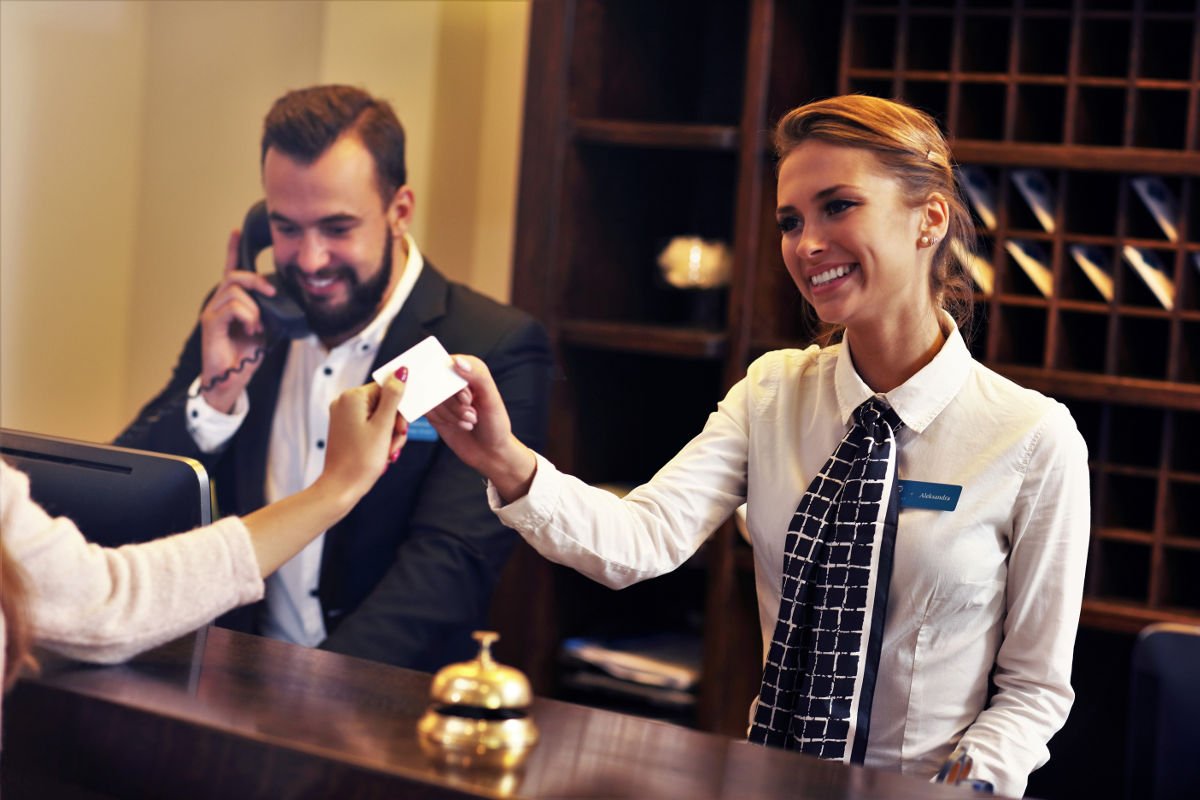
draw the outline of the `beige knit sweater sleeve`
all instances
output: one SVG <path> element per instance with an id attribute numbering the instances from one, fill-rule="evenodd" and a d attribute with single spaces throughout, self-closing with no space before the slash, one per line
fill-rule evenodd
<path id="1" fill-rule="evenodd" d="M 155 541 L 112 549 L 88 543 L 70 519 L 51 517 L 30 498 L 28 477 L 0 460 L 0 531 L 5 547 L 26 573 L 30 590 L 29 608 L 33 636 L 38 644 L 77 659 L 113 664 L 195 629 L 229 609 L 262 598 L 263 585 L 247 529 L 239 518 L 227 518 L 209 526 Z"/>

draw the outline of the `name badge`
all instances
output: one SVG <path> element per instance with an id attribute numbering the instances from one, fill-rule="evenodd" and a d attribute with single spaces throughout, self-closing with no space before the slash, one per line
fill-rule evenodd
<path id="1" fill-rule="evenodd" d="M 953 511 L 956 507 L 962 488 L 961 486 L 909 480 L 899 480 L 899 496 L 900 508 L 914 508 Z"/>
<path id="2" fill-rule="evenodd" d="M 426 417 L 422 416 L 409 425 L 408 434 L 408 442 L 434 442 L 438 441 L 439 437 L 435 429 Z"/>

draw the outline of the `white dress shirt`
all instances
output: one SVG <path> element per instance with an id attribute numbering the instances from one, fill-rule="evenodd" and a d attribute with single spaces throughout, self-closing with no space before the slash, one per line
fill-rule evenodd
<path id="1" fill-rule="evenodd" d="M 1049 759 L 1046 743 L 1064 722 L 1074 697 L 1069 681 L 1091 526 L 1086 446 L 1065 406 L 1007 380 L 974 361 L 955 327 L 932 362 L 884 397 L 906 424 L 898 436 L 898 477 L 963 487 L 953 512 L 902 507 L 865 764 L 930 778 L 955 746 L 961 744 L 974 758 L 972 777 L 991 780 L 999 794 L 1022 795 L 1029 773 Z M 784 546 L 789 522 L 808 485 L 850 426 L 852 411 L 874 393 L 858 376 L 843 345 L 771 352 L 756 360 L 708 419 L 705 429 L 648 482 L 621 499 L 562 473 L 540 457 L 529 495 L 507 506 L 489 486 L 491 507 L 545 556 L 616 589 L 666 572 L 683 563 L 733 510 L 746 501 L 764 652 L 770 641 L 779 607 Z M 988 679 L 993 667 L 997 694 L 988 702 Z"/>
<path id="2" fill-rule="evenodd" d="M 323 471 L 330 404 L 342 391 L 365 383 L 384 336 L 407 299 L 423 267 L 423 258 L 410 235 L 404 236 L 408 254 L 401 277 L 378 314 L 362 332 L 328 351 L 314 333 L 291 341 L 272 424 L 265 485 L 265 499 L 270 504 L 310 486 Z M 318 645 L 327 637 L 318 592 L 324 537 L 322 533 L 266 580 L 264 617 L 260 621 L 263 635 L 308 646 Z M 202 396 L 189 399 L 187 413 L 190 434 L 202 452 L 216 452 L 237 432 L 250 407 L 244 391 L 229 415 L 210 407 Z"/>

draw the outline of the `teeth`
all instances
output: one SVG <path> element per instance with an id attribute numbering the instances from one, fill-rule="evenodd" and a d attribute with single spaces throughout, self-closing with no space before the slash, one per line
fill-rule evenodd
<path id="1" fill-rule="evenodd" d="M 335 279 L 331 278 L 320 279 L 316 278 L 306 278 L 305 281 L 308 285 L 318 288 L 323 288 L 333 284 Z"/>
<path id="2" fill-rule="evenodd" d="M 845 275 L 852 271 L 857 265 L 840 265 L 813 276 L 810 280 L 811 285 L 815 287 L 820 286 L 828 282 Z"/>

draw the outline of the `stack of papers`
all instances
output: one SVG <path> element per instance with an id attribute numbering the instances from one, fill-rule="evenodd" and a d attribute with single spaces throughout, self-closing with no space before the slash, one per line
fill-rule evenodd
<path id="1" fill-rule="evenodd" d="M 953 255 L 962 265 L 965 271 L 973 280 L 984 296 L 990 296 L 994 290 L 994 270 L 992 264 L 966 248 L 957 238 L 951 241 L 951 250 Z"/>
<path id="2" fill-rule="evenodd" d="M 1085 244 L 1072 244 L 1069 248 L 1072 258 L 1089 279 L 1096 289 L 1106 301 L 1112 302 L 1114 294 L 1114 286 L 1109 256 L 1105 250 L 1097 246 Z"/>
<path id="3" fill-rule="evenodd" d="M 1012 171 L 1011 178 L 1044 231 L 1051 233 L 1055 232 L 1054 211 L 1054 195 L 1052 187 L 1049 181 L 1041 171 L 1034 169 L 1018 169 Z"/>
<path id="4" fill-rule="evenodd" d="M 575 688 L 604 691 L 674 708 L 689 707 L 695 705 L 702 655 L 702 640 L 698 635 L 682 633 L 662 633 L 650 635 L 616 639 L 582 638 L 567 639 L 562 646 L 562 657 L 570 668 L 563 676 L 563 683 Z"/>
<path id="5" fill-rule="evenodd" d="M 1175 295 L 1175 289 L 1173 281 L 1166 268 L 1161 262 L 1154 251 L 1127 245 L 1123 249 L 1124 258 L 1134 269 L 1159 302 L 1163 308 L 1169 310 L 1173 308 Z"/>
<path id="6" fill-rule="evenodd" d="M 1174 222 L 1178 217 L 1178 208 L 1174 196 L 1162 179 L 1156 176 L 1141 176 L 1132 179 L 1132 184 L 1138 195 L 1169 241 L 1173 243 L 1178 242 L 1178 232 Z"/>
<path id="7" fill-rule="evenodd" d="M 1052 273 L 1049 266 L 1049 262 L 1042 248 L 1037 242 L 1018 239 L 1006 241 L 1005 247 L 1013 259 L 1029 278 L 1036 288 L 1044 297 L 1048 297 L 1052 294 L 1053 286 Z"/>
<path id="8" fill-rule="evenodd" d="M 971 165 L 960 165 L 956 170 L 959 183 L 980 220 L 988 230 L 995 231 L 997 224 L 995 211 L 996 207 L 995 191 L 987 172 L 979 167 Z"/>

